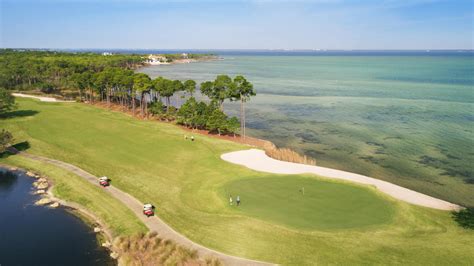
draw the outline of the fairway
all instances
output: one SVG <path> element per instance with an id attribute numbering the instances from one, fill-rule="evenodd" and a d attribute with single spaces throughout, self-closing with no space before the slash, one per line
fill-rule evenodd
<path id="1" fill-rule="evenodd" d="M 431 265 L 435 264 L 474 265 L 474 231 L 460 228 L 452 219 L 450 213 L 411 205 L 391 198 L 378 192 L 372 188 L 328 180 L 312 175 L 300 175 L 284 176 L 258 172 L 223 161 L 220 157 L 223 153 L 245 149 L 250 147 L 223 140 L 197 135 L 194 142 L 184 140 L 184 134 L 191 134 L 172 124 L 138 120 L 124 114 L 78 103 L 47 103 L 17 98 L 19 108 L 10 118 L 0 119 L 0 127 L 11 131 L 17 143 L 27 141 L 30 146 L 26 152 L 52 158 L 73 164 L 97 176 L 108 176 L 115 187 L 130 194 L 142 202 L 150 202 L 157 206 L 157 215 L 175 230 L 201 245 L 232 255 L 286 265 L 343 264 L 378 264 Z M 58 186 L 57 191 L 73 200 L 78 199 L 92 206 L 104 207 L 108 202 L 100 189 L 78 196 L 81 191 L 89 191 L 80 181 L 64 180 L 69 186 Z M 142 226 L 134 221 L 115 219 L 113 215 L 104 212 L 103 216 L 115 221 L 113 227 L 126 234 L 142 230 Z M 43 168 L 36 163 L 22 162 L 14 156 L 0 159 L 0 163 L 24 165 L 34 168 Z M 229 193 L 242 196 L 242 207 L 229 206 Z M 299 190 L 304 185 L 305 197 L 297 200 Z M 39 169 L 46 174 L 54 169 Z M 52 176 L 62 175 L 59 171 Z"/>
<path id="2" fill-rule="evenodd" d="M 284 176 L 280 177 L 274 177 L 238 180 L 226 184 L 223 189 L 226 195 L 240 196 L 241 204 L 237 207 L 235 202 L 232 206 L 235 210 L 247 215 L 259 218 L 297 229 L 312 230 L 342 229 L 364 227 L 383 224 L 390 222 L 393 211 L 393 205 L 377 196 L 374 191 L 370 191 L 366 188 L 346 183 L 319 180 L 314 178 L 293 176 Z"/>

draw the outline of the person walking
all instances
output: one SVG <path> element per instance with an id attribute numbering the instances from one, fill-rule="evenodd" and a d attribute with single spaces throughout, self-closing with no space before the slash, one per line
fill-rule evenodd
<path id="1" fill-rule="evenodd" d="M 236 199 L 237 206 L 241 205 L 240 204 L 240 196 L 238 195 Z"/>
<path id="2" fill-rule="evenodd" d="M 194 136 L 191 136 L 191 141 L 194 141 Z"/>
<path id="3" fill-rule="evenodd" d="M 233 200 L 232 195 L 230 195 L 229 200 L 230 205 L 233 205 Z"/>

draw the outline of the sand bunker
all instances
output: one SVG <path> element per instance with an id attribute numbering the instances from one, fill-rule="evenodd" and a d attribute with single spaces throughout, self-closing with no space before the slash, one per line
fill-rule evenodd
<path id="1" fill-rule="evenodd" d="M 221 158 L 226 161 L 236 164 L 242 165 L 254 170 L 259 171 L 280 174 L 299 174 L 310 173 L 325 177 L 350 181 L 362 184 L 375 186 L 379 190 L 397 199 L 413 204 L 426 207 L 443 210 L 457 210 L 461 208 L 460 206 L 449 202 L 426 195 L 397 185 L 385 181 L 357 174 L 328 168 L 287 162 L 276 160 L 267 156 L 263 150 L 254 149 L 246 150 L 223 154 Z"/>

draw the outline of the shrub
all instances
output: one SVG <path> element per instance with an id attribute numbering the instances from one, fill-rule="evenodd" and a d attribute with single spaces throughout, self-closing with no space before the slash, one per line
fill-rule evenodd
<path id="1" fill-rule="evenodd" d="M 39 82 L 38 87 L 42 93 L 51 94 L 57 92 L 54 85 L 53 84 L 44 82 L 45 83 L 40 83 Z"/>
<path id="2" fill-rule="evenodd" d="M 157 115 L 157 116 L 165 113 L 166 109 L 166 107 L 161 101 L 157 101 L 150 104 L 149 109 L 148 109 L 150 113 L 154 114 L 152 115 Z"/>
<path id="3" fill-rule="evenodd" d="M 225 134 L 236 133 L 239 127 L 239 122 L 237 118 L 233 117 L 229 119 L 225 113 L 219 109 L 218 104 L 214 101 L 208 104 L 201 101 L 197 103 L 196 98 L 192 97 L 186 101 L 177 112 L 177 123 L 189 127 L 209 130 L 211 132 L 216 132 L 219 134 Z"/>
<path id="4" fill-rule="evenodd" d="M 230 133 L 235 135 L 238 131 L 240 127 L 240 125 L 239 121 L 236 117 L 232 117 L 226 121 L 225 129 L 227 133 Z"/>
<path id="5" fill-rule="evenodd" d="M 0 153 L 2 153 L 6 151 L 8 147 L 12 144 L 13 140 L 13 138 L 12 134 L 4 129 L 2 129 L 2 130 L 0 133 Z"/>
<path id="6" fill-rule="evenodd" d="M 459 211 L 457 212 L 453 212 L 453 218 L 461 227 L 474 230 L 474 207 L 470 207 Z"/>
<path id="7" fill-rule="evenodd" d="M 11 94 L 10 92 L 3 88 L 0 88 L 0 114 L 13 110 L 16 106 L 15 103 L 15 99 Z"/>
<path id="8" fill-rule="evenodd" d="M 206 122 L 206 129 L 207 129 L 211 132 L 216 132 L 220 135 L 225 129 L 227 122 L 227 117 L 221 110 L 217 109 L 215 109 L 208 118 Z"/>

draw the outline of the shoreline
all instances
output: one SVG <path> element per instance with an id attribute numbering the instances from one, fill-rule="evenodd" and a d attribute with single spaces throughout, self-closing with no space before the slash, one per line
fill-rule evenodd
<path id="1" fill-rule="evenodd" d="M 64 211 L 78 218 L 96 234 L 97 248 L 103 248 L 109 251 L 110 257 L 116 261 L 118 258 L 111 255 L 116 252 L 113 248 L 112 244 L 113 240 L 113 235 L 111 231 L 104 222 L 99 219 L 99 218 L 84 207 L 79 204 L 73 202 L 69 202 L 56 197 L 53 192 L 54 184 L 48 177 L 42 174 L 38 174 L 35 170 L 27 169 L 2 163 L 0 163 L 0 168 L 2 168 L 13 173 L 22 172 L 28 177 L 34 180 L 45 179 L 47 180 L 48 186 L 47 190 L 43 193 L 38 193 L 40 189 L 34 184 L 35 182 L 32 183 L 32 188 L 36 191 L 32 194 L 40 196 L 39 200 L 32 203 L 35 205 L 46 208 L 63 208 Z M 39 204 L 37 203 L 43 199 L 47 199 L 52 202 L 45 204 Z M 107 241 L 101 242 L 100 240 L 104 239 Z M 60 205 L 53 205 L 57 203 Z"/>
<path id="2" fill-rule="evenodd" d="M 440 205 L 444 205 L 440 209 L 447 210 L 459 210 L 463 208 L 462 206 L 445 201 L 410 189 L 385 181 L 355 173 L 329 168 L 312 165 L 302 164 L 298 164 L 305 167 L 316 167 L 319 169 L 326 169 L 326 171 L 322 171 L 327 175 L 321 174 L 324 176 L 330 175 L 329 178 L 344 179 L 336 176 L 341 174 L 345 175 L 350 174 L 351 176 L 348 181 L 359 180 L 368 178 L 373 181 L 368 182 L 366 181 L 360 183 L 371 185 L 374 185 L 374 181 L 380 185 L 384 183 L 390 184 L 390 186 L 402 188 L 404 192 L 409 194 L 416 193 L 422 195 L 431 199 L 446 202 Z M 190 129 L 186 127 L 174 124 L 185 131 L 207 136 L 231 141 L 237 143 L 243 144 L 252 147 L 265 149 L 265 145 L 273 144 L 271 141 L 250 137 L 243 139 L 237 136 L 235 137 L 223 135 L 215 135 L 203 130 Z M 168 122 L 150 118 L 142 118 L 135 116 L 129 111 L 124 111 L 120 105 L 110 104 L 111 108 L 106 106 L 100 102 L 96 102 L 91 105 L 111 111 L 115 111 L 124 113 L 138 119 L 149 120 L 154 120 L 158 122 L 171 124 Z M 382 191 L 388 195 L 406 202 L 411 202 L 404 200 L 396 194 L 392 195 L 390 189 L 386 189 L 389 193 Z M 297 164 L 299 163 L 282 161 L 268 157 L 270 159 L 284 163 L 293 164 Z M 40 100 L 44 97 L 39 97 L 28 95 L 31 98 L 36 98 Z M 437 210 L 436 205 L 431 205 L 427 203 L 426 207 L 433 206 Z M 244 164 L 236 162 L 238 164 L 243 165 L 249 168 L 254 169 Z M 278 173 L 278 172 L 267 171 L 267 172 Z M 239 152 L 244 152 L 245 151 L 237 151 Z M 222 158 L 225 154 L 221 155 Z"/>
<path id="3" fill-rule="evenodd" d="M 213 61 L 223 60 L 223 58 L 219 56 L 215 55 L 217 56 L 205 56 L 201 58 L 189 58 L 177 59 L 170 62 L 159 62 L 161 61 L 153 62 L 144 62 L 144 65 L 138 67 L 137 69 L 139 69 L 145 67 L 167 65 L 184 64 L 195 63 Z"/>
<path id="4" fill-rule="evenodd" d="M 256 149 L 245 150 L 227 153 L 221 155 L 221 159 L 231 163 L 241 165 L 256 171 L 278 174 L 313 174 L 330 179 L 334 179 L 343 180 L 359 184 L 373 186 L 379 191 L 398 200 L 411 204 L 429 208 L 447 211 L 458 211 L 462 209 L 462 206 L 455 204 L 412 190 L 406 188 L 389 182 L 358 174 L 324 167 L 287 162 L 274 159 L 266 155 L 264 151 Z"/>

